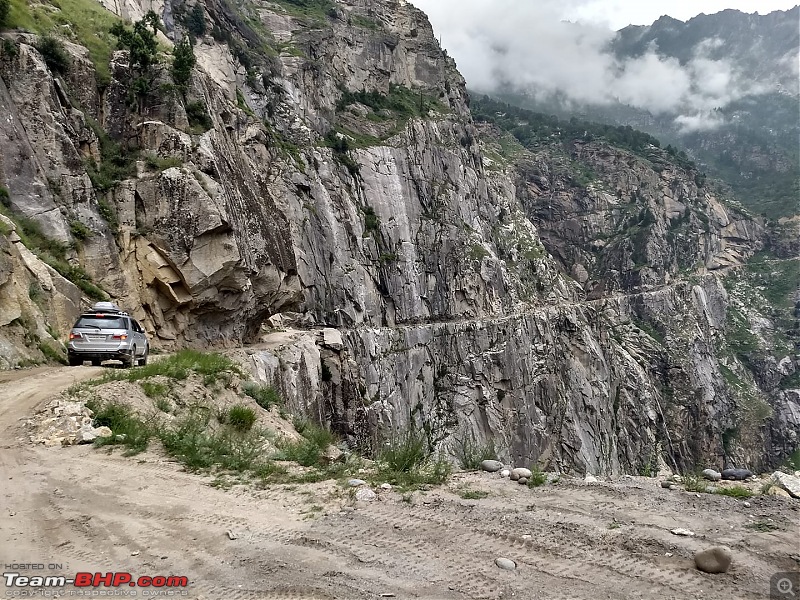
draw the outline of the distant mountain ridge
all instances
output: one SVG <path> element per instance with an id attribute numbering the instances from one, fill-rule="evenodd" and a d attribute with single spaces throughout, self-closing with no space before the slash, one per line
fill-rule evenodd
<path id="1" fill-rule="evenodd" d="M 670 112 L 658 114 L 619 102 L 615 104 L 578 104 L 561 96 L 544 100 L 522 90 L 508 90 L 493 94 L 502 100 L 521 107 L 565 118 L 573 117 L 615 125 L 630 125 L 682 149 L 709 174 L 726 182 L 735 196 L 752 212 L 776 219 L 798 214 L 800 193 L 800 79 L 798 75 L 798 55 L 800 51 L 800 6 L 759 16 L 729 9 L 713 15 L 701 15 L 684 22 L 665 16 L 649 26 L 630 26 L 620 30 L 610 49 L 619 60 L 634 59 L 650 51 L 664 58 L 672 58 L 684 65 L 700 56 L 705 60 L 727 60 L 743 83 L 753 88 L 711 111 L 711 116 L 720 123 L 714 128 L 687 129 L 681 122 L 678 114 Z"/>
<path id="2" fill-rule="evenodd" d="M 716 40 L 714 44 L 704 44 L 703 54 L 712 60 L 735 59 L 735 64 L 742 73 L 754 81 L 780 84 L 786 92 L 796 96 L 800 93 L 800 82 L 798 78 L 798 49 L 800 45 L 800 5 L 786 11 L 776 11 L 765 15 L 749 14 L 730 9 L 711 15 L 701 14 L 685 22 L 664 15 L 649 26 L 629 26 L 620 30 L 612 45 L 614 53 L 620 58 L 640 56 L 654 45 L 660 55 L 677 58 L 683 64 L 689 61 L 699 49 L 700 45 L 709 40 Z"/>

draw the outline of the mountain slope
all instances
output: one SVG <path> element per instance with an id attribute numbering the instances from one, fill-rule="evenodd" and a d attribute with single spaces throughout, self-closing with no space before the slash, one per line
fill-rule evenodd
<path id="1" fill-rule="evenodd" d="M 620 30 L 611 45 L 611 53 L 622 64 L 650 53 L 666 61 L 673 60 L 704 75 L 694 83 L 693 93 L 700 104 L 718 96 L 721 100 L 714 106 L 687 105 L 676 111 L 655 112 L 621 103 L 583 104 L 562 98 L 537 98 L 523 89 L 500 91 L 498 97 L 518 106 L 567 118 L 576 115 L 588 120 L 635 127 L 684 150 L 711 176 L 724 180 L 738 200 L 754 213 L 776 220 L 797 214 L 799 210 L 800 155 L 797 143 L 800 132 L 800 81 L 797 59 L 800 43 L 797 24 L 800 19 L 800 6 L 787 11 L 779 11 L 759 16 L 728 10 L 712 15 L 700 15 L 686 22 L 663 16 L 651 26 L 630 26 Z M 721 95 L 720 85 L 728 91 Z"/>
<path id="2" fill-rule="evenodd" d="M 8 190 L 7 211 L 19 224 L 24 214 L 60 245 L 62 257 L 133 312 L 161 348 L 256 343 L 269 319 L 312 328 L 306 343 L 255 352 L 260 378 L 278 388 L 294 411 L 313 415 L 366 453 L 391 434 L 413 427 L 424 429 L 431 447 L 448 452 L 458 440 L 493 441 L 506 458 L 582 473 L 652 472 L 661 460 L 683 470 L 701 464 L 765 466 L 780 462 L 797 447 L 797 393 L 761 386 L 735 357 L 728 362 L 726 317 L 729 299 L 722 276 L 763 246 L 767 237 L 759 223 L 697 186 L 697 174 L 659 151 L 645 160 L 599 140 L 565 139 L 534 153 L 474 124 L 463 79 L 437 43 L 425 15 L 403 2 L 300 0 L 235 4 L 222 0 L 193 6 L 167 3 L 158 15 L 164 25 L 147 66 L 130 48 L 109 55 L 107 82 L 82 44 L 62 43 L 68 69 L 62 73 L 39 37 L 18 31 L 5 32 L 0 63 L 0 100 L 12 118 L 2 131 L 0 181 Z M 776 388 L 796 371 L 796 359 L 753 351 Z M 192 27 L 196 65 L 176 70 L 174 44 Z M 773 326 L 759 310 L 744 314 L 764 324 L 763 338 Z M 339 329 L 341 344 L 331 332 L 315 343 L 320 327 Z M 671 253 L 671 236 L 682 236 L 678 254 Z M 80 43 L 79 28 L 60 29 Z M 149 38 L 146 21 L 133 33 Z"/>

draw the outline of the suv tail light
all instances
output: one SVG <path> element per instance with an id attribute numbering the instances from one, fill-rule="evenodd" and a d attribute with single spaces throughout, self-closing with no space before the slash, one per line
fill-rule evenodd
<path id="1" fill-rule="evenodd" d="M 69 340 L 80 339 L 82 339 L 82 334 L 78 332 L 70 332 L 69 336 Z"/>
<path id="2" fill-rule="evenodd" d="M 125 334 L 117 334 L 119 335 L 114 335 L 113 334 L 112 339 L 117 340 L 125 340 L 129 337 Z"/>

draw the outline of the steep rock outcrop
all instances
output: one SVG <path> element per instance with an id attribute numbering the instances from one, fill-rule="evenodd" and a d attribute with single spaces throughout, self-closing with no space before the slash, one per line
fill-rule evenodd
<path id="1" fill-rule="evenodd" d="M 422 426 L 433 448 L 447 450 L 460 435 L 497 443 L 504 458 L 593 473 L 648 472 L 664 455 L 675 468 L 704 463 L 756 467 L 791 451 L 792 396 L 775 400 L 775 412 L 791 416 L 764 426 L 771 412 L 757 388 L 748 404 L 731 390 L 721 364 L 728 299 L 719 272 L 737 265 L 762 243 L 761 225 L 729 209 L 694 183 L 692 174 L 668 164 L 660 172 L 603 143 L 577 144 L 573 159 L 601 173 L 598 184 L 577 190 L 563 185 L 544 156 L 528 156 L 528 163 L 489 165 L 470 114 L 463 80 L 439 47 L 424 14 L 401 1 L 337 1 L 325 14 L 299 14 L 282 3 L 240 7 L 249 22 L 224 2 L 207 2 L 204 14 L 217 29 L 195 45 L 198 63 L 185 90 L 176 90 L 166 65 L 153 66 L 149 90 L 130 101 L 131 68 L 125 51 L 113 54 L 110 85 L 101 93 L 72 94 L 80 68 L 66 80 L 51 76 L 27 38 L 17 36 L 18 56 L 2 61 L 0 99 L 15 116 L 0 133 L 16 155 L 35 157 L 24 167 L 3 155 L 1 176 L 14 210 L 31 216 L 69 242 L 74 219 L 92 233 L 68 255 L 144 323 L 156 345 L 234 345 L 258 339 L 267 317 L 297 311 L 305 324 L 339 328 L 342 347 L 311 331 L 249 354 L 256 377 L 279 388 L 292 410 L 308 412 L 367 450 L 395 430 Z M 171 39 L 181 35 L 166 4 L 162 12 Z M 103 165 L 125 165 L 114 181 L 103 181 Z M 85 64 L 85 52 L 68 46 L 72 63 Z M 259 54 L 260 44 L 272 44 L 276 57 Z"/>

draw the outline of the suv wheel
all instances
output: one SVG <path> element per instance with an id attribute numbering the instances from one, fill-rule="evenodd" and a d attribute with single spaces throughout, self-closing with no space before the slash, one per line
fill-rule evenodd
<path id="1" fill-rule="evenodd" d="M 82 366 L 83 362 L 83 361 L 80 357 L 74 356 L 68 356 L 68 362 L 70 366 Z"/>
<path id="2" fill-rule="evenodd" d="M 138 364 L 139 366 L 143 366 L 147 365 L 148 361 L 149 350 L 149 346 L 146 346 L 145 351 L 142 357 L 139 359 Z"/>
<path id="3" fill-rule="evenodd" d="M 137 360 L 136 359 L 136 347 L 134 346 L 131 350 L 130 356 L 125 356 L 122 361 L 124 368 L 130 368 L 136 365 Z"/>
<path id="4" fill-rule="evenodd" d="M 102 361 L 99 359 L 94 359 L 91 361 L 93 366 L 97 367 L 102 366 Z"/>

